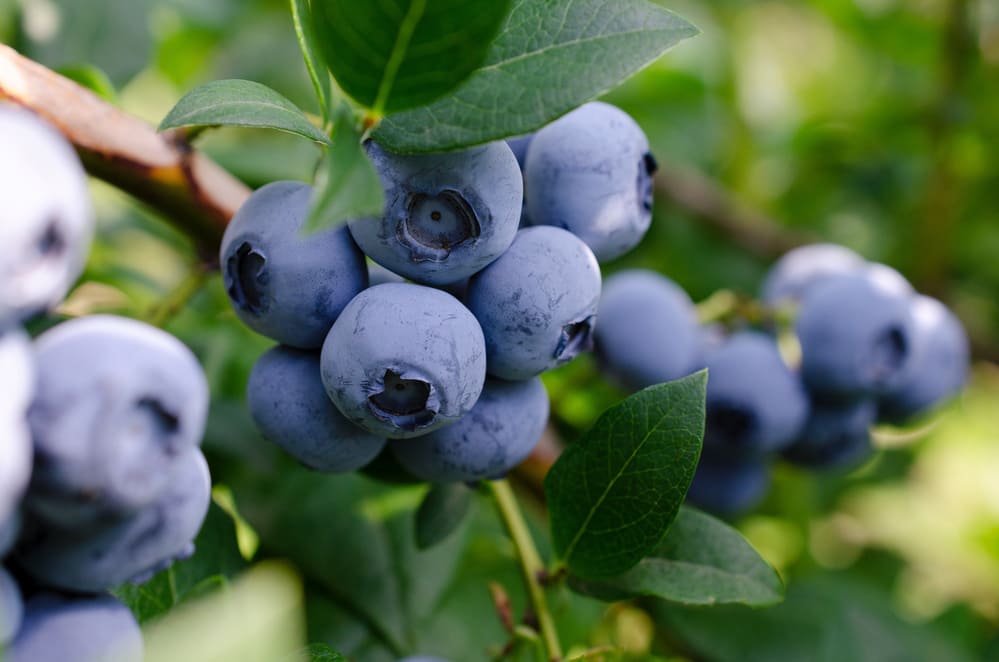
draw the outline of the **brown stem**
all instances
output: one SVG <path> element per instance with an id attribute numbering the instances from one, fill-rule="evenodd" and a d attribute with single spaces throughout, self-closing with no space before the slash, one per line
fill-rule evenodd
<path id="1" fill-rule="evenodd" d="M 960 122 L 958 114 L 961 91 L 975 51 L 970 14 L 970 0 L 950 0 L 943 31 L 936 98 L 927 118 L 927 130 L 930 143 L 930 168 L 926 183 L 921 221 L 916 230 L 917 247 L 909 253 L 920 256 L 913 264 L 913 277 L 920 290 L 939 296 L 944 294 L 953 256 L 954 230 L 959 220 L 962 204 L 964 183 L 956 169 L 953 153 L 953 135 Z"/>
<path id="2" fill-rule="evenodd" d="M 126 192 L 153 208 L 192 239 L 200 255 L 209 261 L 214 258 L 226 223 L 250 193 L 248 188 L 208 158 L 192 149 L 183 134 L 175 132 L 157 133 L 154 127 L 117 109 L 86 89 L 18 53 L 8 46 L 0 44 L 0 101 L 8 101 L 29 109 L 55 126 L 76 148 L 88 172 Z"/>
<path id="3" fill-rule="evenodd" d="M 751 209 L 738 202 L 731 193 L 709 178 L 693 170 L 663 163 L 655 177 L 656 194 L 659 198 L 668 200 L 679 208 L 720 233 L 725 239 L 758 257 L 770 260 L 775 259 L 792 248 L 811 242 L 813 238 L 782 227 L 778 222 L 762 213 Z"/>

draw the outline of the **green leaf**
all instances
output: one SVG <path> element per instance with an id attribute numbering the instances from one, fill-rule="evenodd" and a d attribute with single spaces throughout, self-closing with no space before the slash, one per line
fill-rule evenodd
<path id="1" fill-rule="evenodd" d="M 318 643 L 307 646 L 302 652 L 302 657 L 309 662 L 347 662 L 346 658 L 326 644 L 319 644 Z"/>
<path id="2" fill-rule="evenodd" d="M 369 630 L 396 650 L 407 650 L 413 635 L 409 626 L 434 612 L 451 580 L 464 543 L 464 536 L 453 536 L 430 550 L 417 550 L 413 536 L 414 515 L 423 491 L 422 486 L 387 487 L 356 474 L 324 475 L 291 465 L 233 488 L 242 513 L 261 535 L 262 544 L 270 551 L 292 560 L 302 573 L 332 593 L 355 617 L 361 618 Z"/>
<path id="3" fill-rule="evenodd" d="M 302 585 L 294 569 L 278 562 L 266 561 L 248 569 L 225 590 L 188 601 L 156 621 L 143 626 L 144 662 L 176 662 L 180 660 L 194 662 L 265 661 L 282 660 L 291 651 L 301 650 L 305 645 Z"/>
<path id="4" fill-rule="evenodd" d="M 114 590 L 114 594 L 131 609 L 141 624 L 163 615 L 180 603 L 204 594 L 209 589 L 227 585 L 229 580 L 245 568 L 247 564 L 240 554 L 236 540 L 235 525 L 229 515 L 213 502 L 210 506 L 206 519 L 195 541 L 195 553 L 191 558 L 174 563 L 171 567 L 158 573 L 148 581 L 140 585 L 126 584 Z"/>
<path id="5" fill-rule="evenodd" d="M 329 75 L 321 56 L 316 47 L 316 39 L 309 0 L 289 0 L 296 34 L 306 67 L 314 88 L 324 126 L 329 118 L 329 101 L 331 96 Z"/>
<path id="6" fill-rule="evenodd" d="M 628 570 L 657 547 L 676 516 L 693 476 L 699 456 L 704 429 L 707 371 L 702 371 L 680 380 L 647 388 L 606 411 L 580 440 L 569 446 L 552 468 L 545 480 L 545 496 L 550 509 L 552 534 L 555 552 L 574 574 L 587 578 L 613 576 Z"/>
<path id="7" fill-rule="evenodd" d="M 707 659 L 719 662 L 842 662 L 882 662 L 886 660 L 913 662 L 949 661 L 968 662 L 981 657 L 964 648 L 967 642 L 945 638 L 928 625 L 905 622 L 898 617 L 890 595 L 843 573 L 815 575 L 790 584 L 784 603 L 769 609 L 759 609 L 738 605 L 721 605 L 709 608 L 684 606 L 666 602 L 656 602 L 649 605 L 654 621 L 696 659 Z"/>
<path id="8" fill-rule="evenodd" d="M 415 522 L 416 528 L 415 534 L 417 547 L 421 549 L 430 548 L 445 539 L 457 529 L 469 511 L 474 495 L 473 491 L 461 483 L 437 483 L 432 486 L 418 509 Z"/>
<path id="9" fill-rule="evenodd" d="M 697 34 L 697 28 L 674 14 L 645 0 L 522 0 L 514 5 L 483 66 L 452 94 L 428 106 L 386 117 L 372 137 L 393 151 L 419 152 L 455 149 L 532 131 L 612 88 L 681 41 Z"/>
<path id="10" fill-rule="evenodd" d="M 510 5 L 510 0 L 390 0 L 360 3 L 353 0 L 313 0 L 313 14 L 319 46 L 334 77 L 342 89 L 359 103 L 378 114 L 417 107 L 435 100 L 458 86 L 482 63 Z"/>
<path id="11" fill-rule="evenodd" d="M 231 126 L 275 129 L 302 136 L 319 143 L 329 143 L 328 137 L 311 123 L 303 111 L 286 98 L 267 86 L 251 81 L 230 79 L 210 82 L 189 92 L 177 102 L 161 123 L 159 130 L 187 127 Z"/>
<path id="12" fill-rule="evenodd" d="M 376 170 L 366 154 L 349 108 L 345 104 L 337 110 L 333 140 L 316 176 L 311 209 L 305 227 L 308 232 L 329 228 L 350 220 L 380 215 L 384 208 L 384 192 Z"/>
<path id="13" fill-rule="evenodd" d="M 621 575 L 603 580 L 586 580 L 571 578 L 570 583 L 574 590 L 607 601 L 615 601 L 640 596 L 649 596 L 680 603 L 705 605 L 734 603 L 760 607 L 779 603 L 783 595 L 783 585 L 776 572 L 734 528 L 706 514 L 684 506 L 664 539 L 655 552 Z"/>

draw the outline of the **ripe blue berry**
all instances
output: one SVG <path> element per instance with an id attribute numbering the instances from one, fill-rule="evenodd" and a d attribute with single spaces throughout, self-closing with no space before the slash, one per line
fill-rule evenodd
<path id="1" fill-rule="evenodd" d="M 591 347 L 601 285 L 599 266 L 591 251 L 582 241 L 567 231 L 547 226 L 522 229 L 506 253 L 471 279 L 466 298 L 467 304 L 481 325 L 485 336 L 489 374 L 506 380 L 524 380 L 570 360 Z"/>
<path id="2" fill-rule="evenodd" d="M 152 502 L 166 487 L 186 452 L 200 444 L 206 420 L 209 399 L 207 382 L 197 359 L 186 346 L 166 332 L 134 320 L 112 316 L 96 315 L 67 321 L 42 334 L 36 341 L 38 388 L 29 416 L 35 447 L 35 466 L 29 498 L 30 509 L 47 518 L 70 526 L 81 526 L 97 517 L 130 513 Z"/>
<path id="3" fill-rule="evenodd" d="M 784 457 L 792 463 L 811 468 L 844 470 L 858 466 L 874 452 L 871 443 L 870 428 L 874 423 L 878 412 L 877 403 L 872 399 L 861 399 L 856 401 L 841 403 L 824 403 L 813 400 L 809 417 L 797 441 L 783 452 Z"/>
<path id="4" fill-rule="evenodd" d="M 600 102 L 587 103 L 539 130 L 530 142 L 525 164 L 525 197 L 530 223 L 556 226 L 568 230 L 583 239 L 600 262 L 618 257 L 636 246 L 649 228 L 652 214 L 652 178 L 656 165 L 643 132 L 630 116 L 616 107 Z"/>
<path id="5" fill-rule="evenodd" d="M 333 326 L 323 346 L 321 356 L 322 380 L 332 401 L 349 420 L 376 435 L 392 438 L 406 438 L 421 435 L 453 423 L 470 410 L 478 398 L 485 379 L 486 359 L 482 331 L 473 315 L 451 295 L 433 288 L 404 283 L 388 283 L 369 288 L 353 299 Z"/>
<path id="6" fill-rule="evenodd" d="M 0 198 L 3 202 L 3 220 L 0 224 L 0 328 L 22 320 L 61 302 L 85 265 L 94 226 L 94 222 L 85 173 L 73 148 L 56 130 L 29 112 L 0 104 Z"/>
<path id="7" fill-rule="evenodd" d="M 199 448 L 189 448 L 180 455 L 176 467 L 166 476 L 167 486 L 154 502 L 124 518 L 93 523 L 86 527 L 62 527 L 40 519 L 26 521 L 25 530 L 14 552 L 18 565 L 40 584 L 67 591 L 100 592 L 127 582 L 148 578 L 150 572 L 168 566 L 172 560 L 190 555 L 192 542 L 201 527 L 208 510 L 211 494 L 210 478 L 207 464 Z"/>
<path id="8" fill-rule="evenodd" d="M 9 643 L 20 628 L 23 616 L 24 605 L 21 592 L 15 580 L 4 568 L 0 566 L 0 651 Z"/>
<path id="9" fill-rule="evenodd" d="M 702 458 L 698 466 L 686 498 L 696 506 L 713 513 L 725 515 L 748 511 L 758 504 L 765 496 L 769 488 L 771 479 L 769 466 L 763 458 L 736 460 L 726 460 L 714 458 Z"/>
<path id="10" fill-rule="evenodd" d="M 507 144 L 513 153 L 522 172 L 525 166 L 528 148 L 534 136 L 534 133 L 524 135 L 506 139 Z"/>
<path id="11" fill-rule="evenodd" d="M 326 472 L 344 472 L 356 470 L 373 460 L 385 445 L 385 440 L 358 427 L 345 418 L 329 399 L 321 379 L 319 353 L 281 346 L 277 346 L 262 355 L 253 368 L 247 387 L 247 400 L 250 413 L 265 438 L 277 444 L 307 467 Z"/>
<path id="12" fill-rule="evenodd" d="M 471 411 L 453 425 L 417 438 L 393 442 L 390 447 L 402 466 L 414 475 L 431 482 L 472 481 L 502 476 L 528 456 L 541 436 L 548 418 L 549 406 L 547 393 L 539 377 L 519 382 L 487 379 L 480 398 Z"/>
<path id="13" fill-rule="evenodd" d="M 917 293 L 907 279 L 895 269 L 882 263 L 871 262 L 866 265 L 861 274 L 870 280 L 881 290 L 900 298 L 914 297 Z"/>
<path id="14" fill-rule="evenodd" d="M 848 248 L 836 244 L 820 243 L 802 246 L 788 251 L 769 269 L 761 288 L 761 299 L 768 304 L 777 304 L 783 301 L 799 302 L 814 285 L 832 276 L 859 274 L 867 267 L 863 258 Z"/>
<path id="15" fill-rule="evenodd" d="M 833 277 L 823 281 L 810 290 L 802 302 L 795 326 L 801 348 L 803 378 L 810 391 L 827 399 L 849 400 L 885 392 L 896 385 L 912 353 L 913 323 L 909 299 L 879 285 L 877 281 L 860 274 Z"/>
<path id="16" fill-rule="evenodd" d="M 369 286 L 373 286 L 385 283 L 402 283 L 407 281 L 403 277 L 372 261 L 368 266 L 369 280 Z"/>
<path id="17" fill-rule="evenodd" d="M 368 285 L 368 274 L 363 255 L 345 227 L 339 227 L 306 234 L 303 229 L 310 207 L 312 188 L 302 183 L 285 181 L 271 183 L 255 191 L 236 213 L 225 232 L 220 249 L 220 263 L 227 292 L 236 314 L 251 329 L 283 344 L 304 348 L 319 348 L 333 322 L 350 299 Z"/>
<path id="18" fill-rule="evenodd" d="M 671 280 L 653 271 L 635 269 L 617 273 L 604 281 L 598 314 L 599 324 L 595 330 L 596 352 L 603 366 L 627 388 L 636 390 L 655 384 L 675 380 L 693 372 L 702 361 L 702 340 L 695 307 L 687 294 Z"/>
<path id="19" fill-rule="evenodd" d="M 143 655 L 143 643 L 139 626 L 131 612 L 126 606 L 111 596 L 71 597 L 42 592 L 26 602 L 23 626 L 7 651 L 5 659 L 9 662 L 47 662 L 52 661 L 95 662 L 139 662 Z"/>
<path id="20" fill-rule="evenodd" d="M 30 479 L 33 449 L 27 414 L 35 383 L 35 366 L 30 342 L 27 335 L 19 330 L 0 332 L 0 396 L 0 528 L 5 529 L 12 526 L 21 499 Z M 0 554 L 5 547 L 4 541 L 0 540 Z"/>
<path id="21" fill-rule="evenodd" d="M 913 325 L 912 342 L 912 357 L 895 386 L 884 395 L 880 404 L 880 418 L 895 422 L 901 422 L 921 412 L 958 393 L 967 381 L 970 357 L 969 343 L 963 327 L 957 317 L 940 302 L 927 296 L 918 296 L 912 300 Z"/>
<path id="22" fill-rule="evenodd" d="M 807 417 L 809 401 L 798 377 L 791 372 L 781 358 L 774 340 L 766 334 L 746 331 L 734 334 L 723 344 L 706 356 L 709 375 L 707 390 L 704 455 L 725 460 L 759 457 L 785 447 L 796 439 Z"/>
<path id="23" fill-rule="evenodd" d="M 389 152 L 372 142 L 367 142 L 367 150 L 379 174 L 386 196 L 386 206 L 382 217 L 358 219 L 350 223 L 350 232 L 365 254 L 388 269 L 416 282 L 433 285 L 442 285 L 466 278 L 484 267 L 506 250 L 517 231 L 523 195 L 522 178 L 515 158 L 507 144 L 501 141 L 457 152 L 419 155 L 402 155 Z"/>

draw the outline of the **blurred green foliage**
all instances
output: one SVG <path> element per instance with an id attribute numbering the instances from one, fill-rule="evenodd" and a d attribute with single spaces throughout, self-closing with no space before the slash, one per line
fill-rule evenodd
<path id="1" fill-rule="evenodd" d="M 559 622 L 565 640 L 585 644 L 616 642 L 643 656 L 650 651 L 708 659 L 999 659 L 999 419 L 994 415 L 999 386 L 999 265 L 999 8 L 993 0 L 669 0 L 661 3 L 697 24 L 703 32 L 607 96 L 639 120 L 665 168 L 696 169 L 782 229 L 841 243 L 901 269 L 920 289 L 941 296 L 957 310 L 972 334 L 980 361 L 967 396 L 916 430 L 880 430 L 881 454 L 850 475 L 817 475 L 778 465 L 771 494 L 759 510 L 735 522 L 792 586 L 787 604 L 772 612 L 655 610 L 652 619 L 628 604 L 611 607 L 559 594 Z M 284 0 L 0 0 L 0 40 L 54 68 L 96 66 L 114 84 L 120 106 L 156 124 L 184 92 L 211 79 L 245 78 L 269 85 L 309 111 L 317 110 Z M 375 636 L 380 626 L 345 597 L 335 578 L 356 568 L 321 565 L 339 541 L 329 533 L 295 544 L 271 509 L 295 496 L 313 504 L 340 493 L 376 497 L 389 489 L 363 478 L 319 478 L 296 468 L 257 436 L 241 402 L 249 369 L 269 343 L 236 323 L 216 274 L 166 326 L 198 352 L 213 387 L 212 417 L 206 446 L 216 482 L 230 486 L 237 506 L 261 535 L 255 561 L 273 554 L 289 559 L 303 576 L 310 641 L 326 641 L 357 660 L 390 660 L 394 654 Z M 196 256 L 184 237 L 115 190 L 95 184 L 100 233 L 84 278 L 64 308 L 67 315 L 109 310 L 146 318 L 192 270 Z M 434 575 L 434 605 L 409 605 L 398 617 L 398 654 L 415 641 L 433 652 L 478 651 L 505 640 L 484 585 L 500 581 L 519 608 L 524 602 L 508 547 L 493 516 L 480 508 L 454 541 L 428 553 L 448 556 L 446 577 Z M 751 294 L 774 255 L 761 255 L 659 196 L 652 230 L 640 248 L 607 268 L 651 267 L 673 277 L 698 300 L 723 287 Z M 253 187 L 277 179 L 310 180 L 321 154 L 313 145 L 283 134 L 236 130 L 207 134 L 199 146 Z M 547 376 L 558 432 L 574 438 L 624 393 L 600 378 L 593 360 L 586 357 Z M 392 537 L 419 502 L 420 488 L 405 488 L 373 535 L 392 548 Z M 357 513 L 345 507 L 325 522 L 319 510 L 303 511 L 296 522 L 316 529 Z"/>

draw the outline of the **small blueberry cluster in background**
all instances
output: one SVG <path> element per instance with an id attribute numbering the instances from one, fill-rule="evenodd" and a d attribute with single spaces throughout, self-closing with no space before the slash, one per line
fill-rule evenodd
<path id="1" fill-rule="evenodd" d="M 370 141 L 365 146 L 384 186 L 386 205 L 380 218 L 356 218 L 344 226 L 307 234 L 304 229 L 311 202 L 310 186 L 292 182 L 276 182 L 258 189 L 235 215 L 225 234 L 220 253 L 225 285 L 237 315 L 252 329 L 281 343 L 260 357 L 249 379 L 247 401 L 261 433 L 309 468 L 329 472 L 357 471 L 385 454 L 415 478 L 436 482 L 467 482 L 501 477 L 529 454 L 541 436 L 549 415 L 548 395 L 538 376 L 592 348 L 601 290 L 600 260 L 612 259 L 636 246 L 650 227 L 653 161 L 645 135 L 627 113 L 596 101 L 583 106 L 529 136 L 444 154 L 395 155 Z"/>
<path id="2" fill-rule="evenodd" d="M 903 276 L 886 265 L 869 263 L 848 248 L 829 244 L 813 244 L 790 251 L 771 268 L 763 283 L 760 300 L 771 314 L 790 313 L 801 358 L 791 363 L 781 354 L 775 330 L 725 329 L 716 324 L 700 327 L 695 306 L 681 288 L 661 274 L 642 270 L 620 271 L 607 279 L 599 307 L 596 347 L 601 366 L 609 377 L 631 391 L 680 377 L 704 366 L 709 369 L 706 428 L 702 456 L 687 498 L 704 508 L 721 514 L 748 510 L 766 494 L 773 457 L 812 469 L 845 470 L 858 466 L 873 454 L 870 429 L 876 423 L 904 424 L 959 392 L 967 380 L 970 357 L 967 337 L 958 319 L 940 302 L 915 292 Z"/>
<path id="3" fill-rule="evenodd" d="M 10 662 L 140 660 L 143 647 L 138 625 L 130 610 L 107 591 L 126 582 L 139 583 L 193 551 L 193 541 L 207 513 L 211 487 L 208 467 L 200 449 L 209 402 L 208 385 L 197 359 L 180 341 L 159 329 L 134 320 L 106 315 L 78 318 L 56 325 L 32 341 L 21 325 L 60 304 L 83 269 L 95 226 L 85 173 L 72 147 L 61 135 L 29 112 L 0 104 L 0 198 L 5 212 L 0 228 L 0 519 L 0 553 L 6 565 L 0 567 L 0 652 Z"/>

